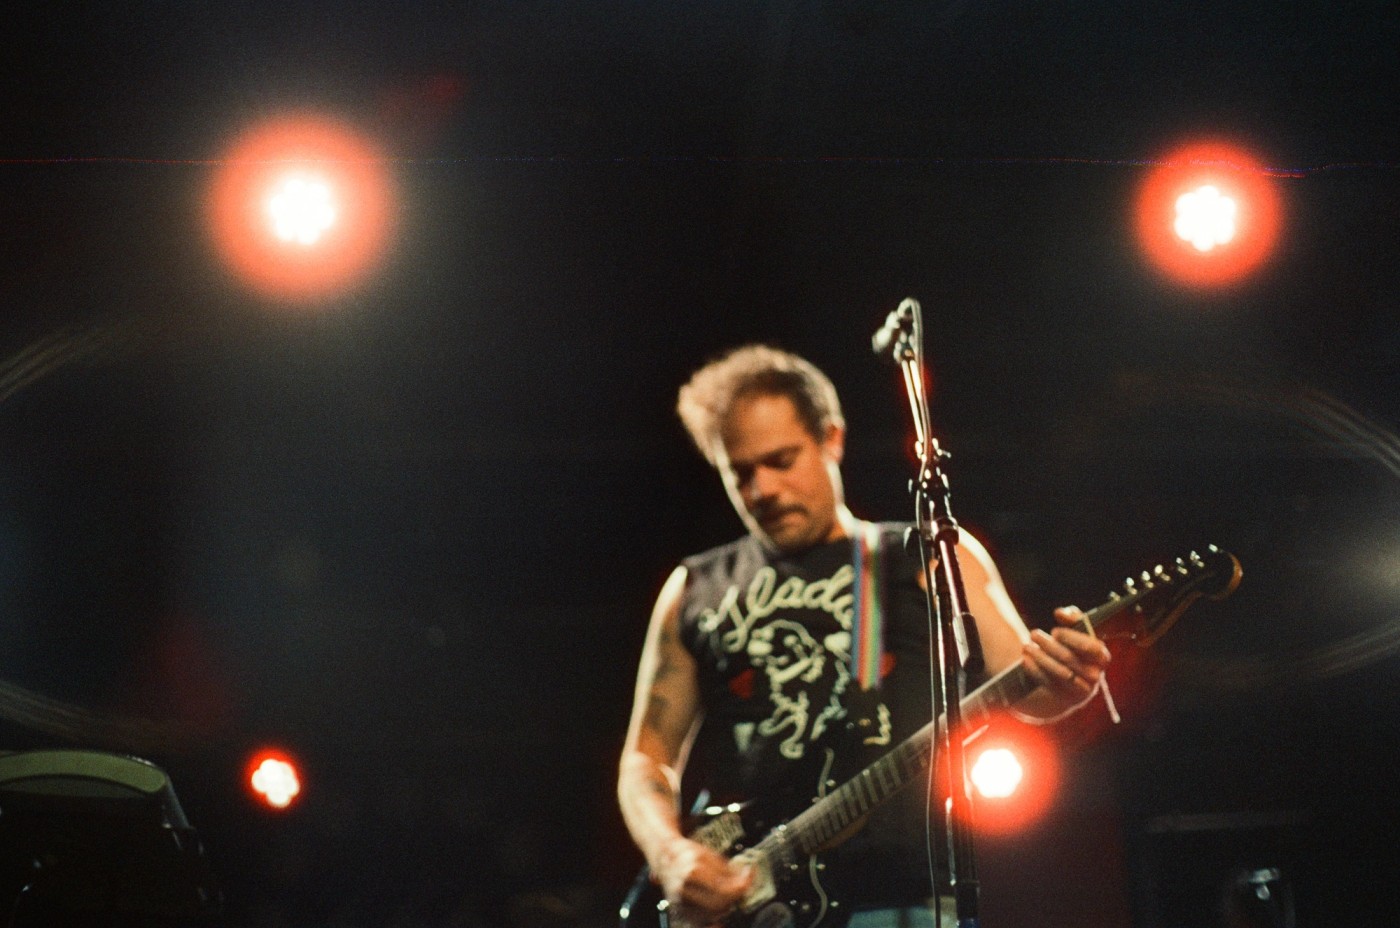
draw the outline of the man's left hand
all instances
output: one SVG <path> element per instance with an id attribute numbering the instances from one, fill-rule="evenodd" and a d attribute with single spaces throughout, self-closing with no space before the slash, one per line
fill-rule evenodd
<path id="1" fill-rule="evenodd" d="M 1111 658 L 1108 648 L 1098 638 L 1078 630 L 1084 620 L 1084 613 L 1076 607 L 1062 607 L 1053 613 L 1059 626 L 1049 633 L 1039 629 L 1031 631 L 1031 640 L 1023 646 L 1021 662 L 1029 674 L 1066 706 L 1078 704 L 1091 694 L 1098 685 Z"/>

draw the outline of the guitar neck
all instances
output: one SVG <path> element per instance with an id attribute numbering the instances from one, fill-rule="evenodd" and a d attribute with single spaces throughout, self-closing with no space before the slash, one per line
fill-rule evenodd
<path id="1" fill-rule="evenodd" d="M 943 728 L 947 716 L 941 714 L 937 723 L 931 722 L 866 768 L 803 811 L 762 841 L 756 849 L 761 853 L 810 856 L 827 845 L 913 781 L 925 774 L 930 764 L 933 739 Z M 963 700 L 964 716 L 968 717 L 1008 700 L 1015 701 L 1014 693 L 1028 693 L 1035 687 L 1028 675 L 1016 665 L 986 683 Z"/>
<path id="2" fill-rule="evenodd" d="M 946 725 L 946 715 L 940 715 L 861 772 L 819 800 L 761 841 L 755 850 L 789 862 L 798 855 L 809 856 L 826 846 L 915 779 L 925 774 L 931 762 L 933 741 Z M 978 722 L 992 712 L 1019 703 L 1039 685 L 1019 662 L 1004 669 L 965 697 L 959 704 L 965 727 Z M 1085 613 L 1087 627 L 1096 628 L 1108 619 L 1136 602 L 1142 592 L 1117 597 Z"/>

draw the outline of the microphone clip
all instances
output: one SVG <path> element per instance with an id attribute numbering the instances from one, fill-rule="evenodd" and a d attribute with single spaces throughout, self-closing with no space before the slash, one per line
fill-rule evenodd
<path id="1" fill-rule="evenodd" d="M 902 301 L 896 309 L 890 312 L 881 328 L 876 332 L 871 341 L 872 350 L 876 355 L 887 356 L 896 364 L 909 360 L 914 360 L 917 354 L 915 337 L 916 317 L 919 307 L 918 302 L 911 297 Z"/>

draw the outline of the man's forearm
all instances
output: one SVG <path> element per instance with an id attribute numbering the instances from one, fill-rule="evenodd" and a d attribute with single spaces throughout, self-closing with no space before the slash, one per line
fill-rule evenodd
<path id="1" fill-rule="evenodd" d="M 633 751 L 625 755 L 620 765 L 618 785 L 619 803 L 624 821 L 634 841 L 655 871 L 668 843 L 683 836 L 681 831 L 678 797 L 674 773 L 643 752 Z"/>

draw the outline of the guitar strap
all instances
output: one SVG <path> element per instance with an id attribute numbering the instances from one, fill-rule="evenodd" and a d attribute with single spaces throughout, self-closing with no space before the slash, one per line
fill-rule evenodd
<path id="1" fill-rule="evenodd" d="M 862 689 L 871 690 L 879 686 L 884 647 L 883 581 L 886 567 L 879 525 L 861 520 L 852 533 L 853 600 L 850 657 L 852 674 Z"/>

